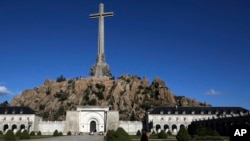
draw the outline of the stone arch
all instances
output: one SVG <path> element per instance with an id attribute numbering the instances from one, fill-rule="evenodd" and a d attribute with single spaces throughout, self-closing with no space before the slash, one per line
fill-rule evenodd
<path id="1" fill-rule="evenodd" d="M 89 128 L 89 132 L 98 132 L 99 130 L 99 121 L 95 118 L 91 118 L 91 120 L 90 118 L 88 122 Z"/>
<path id="2" fill-rule="evenodd" d="M 3 127 L 3 130 L 4 132 L 9 129 L 8 123 L 7 125 L 6 123 Z"/>
<path id="3" fill-rule="evenodd" d="M 168 124 L 164 124 L 164 131 L 167 132 L 169 131 L 169 125 Z"/>
<path id="4" fill-rule="evenodd" d="M 173 124 L 172 127 L 172 133 L 177 133 L 177 125 Z"/>
<path id="5" fill-rule="evenodd" d="M 161 127 L 160 124 L 157 124 L 156 127 L 156 132 L 160 132 Z"/>
<path id="6" fill-rule="evenodd" d="M 105 129 L 105 121 L 104 116 L 97 112 L 93 112 L 91 111 L 85 114 L 86 115 L 79 117 L 85 120 L 83 120 L 83 121 L 80 125 L 80 132 L 91 132 L 90 129 L 91 122 L 92 122 L 92 127 L 93 125 L 93 123 L 94 123 L 95 121 L 96 128 L 96 132 L 104 131 Z M 92 121 L 94 121 L 94 122 L 93 122 Z"/>
<path id="7" fill-rule="evenodd" d="M 96 132 L 97 131 L 96 126 L 97 128 L 96 124 L 97 124 L 95 120 L 92 120 L 90 123 L 90 132 Z"/>
<path id="8" fill-rule="evenodd" d="M 17 125 L 15 124 L 13 124 L 11 129 L 12 129 L 13 132 L 16 128 L 17 130 Z"/>
<path id="9" fill-rule="evenodd" d="M 21 124 L 20 127 L 20 131 L 24 130 L 25 129 L 25 125 L 23 124 Z"/>

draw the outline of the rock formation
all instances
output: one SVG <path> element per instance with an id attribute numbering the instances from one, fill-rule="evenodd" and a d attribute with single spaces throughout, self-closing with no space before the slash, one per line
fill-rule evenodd
<path id="1" fill-rule="evenodd" d="M 176 97 L 166 85 L 163 81 L 156 77 L 151 84 L 147 78 L 141 78 L 137 76 L 124 75 L 115 80 L 108 78 L 104 79 L 86 78 L 78 78 L 66 80 L 59 82 L 47 79 L 42 86 L 35 87 L 34 89 L 28 89 L 23 91 L 21 95 L 15 96 L 11 102 L 11 106 L 28 106 L 35 110 L 46 120 L 64 120 L 66 110 L 74 110 L 76 105 L 93 105 L 110 106 L 112 110 L 119 110 L 120 116 L 120 120 L 141 120 L 143 117 L 146 110 L 150 110 L 156 106 L 164 105 L 173 106 L 177 105 L 180 106 L 210 106 L 210 105 L 198 102 L 194 100 L 183 97 Z"/>

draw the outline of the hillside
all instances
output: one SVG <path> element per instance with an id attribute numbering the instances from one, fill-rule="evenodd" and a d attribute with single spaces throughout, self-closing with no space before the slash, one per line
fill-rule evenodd
<path id="1" fill-rule="evenodd" d="M 113 79 L 105 79 L 83 78 L 77 78 L 73 79 L 65 80 L 64 79 L 55 81 L 47 79 L 42 86 L 35 87 L 34 89 L 28 89 L 23 91 L 21 95 L 15 96 L 11 102 L 11 106 L 28 106 L 35 110 L 46 120 L 64 120 L 65 116 L 66 110 L 75 110 L 77 105 L 93 105 L 110 106 L 112 110 L 119 110 L 120 116 L 120 120 L 142 120 L 145 111 L 155 107 L 156 106 L 164 105 L 173 106 L 177 105 L 180 106 L 211 106 L 208 104 L 199 102 L 193 99 L 190 99 L 183 96 L 174 96 L 170 89 L 166 86 L 164 81 L 160 80 L 159 78 L 155 78 L 151 84 L 147 78 L 141 78 L 137 76 L 123 75 L 115 80 Z"/>

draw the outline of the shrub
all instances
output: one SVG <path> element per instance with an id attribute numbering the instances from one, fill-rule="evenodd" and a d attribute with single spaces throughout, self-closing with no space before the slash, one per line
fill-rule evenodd
<path id="1" fill-rule="evenodd" d="M 13 131 L 12 130 L 8 130 L 6 134 L 4 136 L 4 140 L 7 141 L 15 141 L 15 137 Z"/>
<path id="2" fill-rule="evenodd" d="M 139 129 L 136 134 L 137 136 L 141 136 L 141 131 Z"/>
<path id="3" fill-rule="evenodd" d="M 68 136 L 72 135 L 72 134 L 69 130 L 67 133 Z"/>
<path id="4" fill-rule="evenodd" d="M 162 130 L 161 131 L 158 135 L 158 138 L 161 139 L 166 139 L 167 138 L 167 134 Z"/>
<path id="5" fill-rule="evenodd" d="M 115 140 L 116 137 L 115 132 L 114 130 L 108 130 L 107 135 L 106 133 L 107 141 L 111 141 Z"/>
<path id="6" fill-rule="evenodd" d="M 64 101 L 68 99 L 69 95 L 70 94 L 61 90 L 59 91 L 61 92 L 57 92 L 54 96 L 56 99 L 57 97 L 59 101 Z"/>
<path id="7" fill-rule="evenodd" d="M 18 130 L 15 135 L 15 136 L 20 137 L 21 131 L 22 130 Z"/>
<path id="8" fill-rule="evenodd" d="M 37 136 L 41 136 L 42 135 L 40 131 L 38 131 Z"/>
<path id="9" fill-rule="evenodd" d="M 35 132 L 33 130 L 31 133 L 30 131 L 30 136 L 35 136 Z"/>
<path id="10" fill-rule="evenodd" d="M 171 137 L 172 134 L 170 130 L 168 130 L 167 135 L 170 135 Z"/>
<path id="11" fill-rule="evenodd" d="M 184 125 L 181 125 L 180 128 L 179 132 L 178 132 L 176 137 L 177 141 L 189 141 L 190 139 L 190 137 Z"/>
<path id="12" fill-rule="evenodd" d="M 120 127 L 116 130 L 115 134 L 117 137 L 117 139 L 115 140 L 120 141 L 131 141 L 131 139 L 127 132 L 122 128 Z"/>
<path id="13" fill-rule="evenodd" d="M 29 134 L 27 130 L 23 130 L 25 131 L 21 132 L 20 137 L 20 139 L 30 139 L 30 138 Z"/>
<path id="14" fill-rule="evenodd" d="M 131 139 L 127 132 L 122 128 L 120 126 L 116 131 L 112 130 L 109 130 L 107 133 L 107 141 L 131 141 Z"/>
<path id="15" fill-rule="evenodd" d="M 59 136 L 58 130 L 56 130 L 53 132 L 53 136 Z"/>
<path id="16" fill-rule="evenodd" d="M 63 134 L 64 133 L 60 132 L 59 131 L 58 136 L 63 136 Z"/>
<path id="17" fill-rule="evenodd" d="M 91 105 L 96 105 L 97 102 L 96 99 L 93 99 L 89 101 L 88 104 Z"/>

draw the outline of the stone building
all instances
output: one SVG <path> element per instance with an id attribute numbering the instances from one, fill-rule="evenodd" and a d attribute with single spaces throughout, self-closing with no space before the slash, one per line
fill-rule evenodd
<path id="1" fill-rule="evenodd" d="M 163 129 L 165 132 L 170 131 L 174 134 L 177 134 L 181 125 L 183 125 L 187 128 L 195 121 L 202 121 L 206 120 L 213 121 L 213 119 L 222 119 L 228 123 L 233 119 L 229 117 L 242 117 L 249 114 L 249 110 L 239 107 L 169 107 L 163 106 L 157 107 L 151 111 L 147 113 L 144 124 L 140 121 L 119 121 L 119 111 L 111 111 L 108 106 L 77 106 L 75 111 L 67 111 L 65 121 L 43 121 L 42 118 L 36 115 L 35 111 L 34 111 L 28 107 L 0 107 L 0 131 L 4 131 L 11 130 L 16 131 L 21 129 L 25 129 L 29 131 L 41 131 L 43 135 L 48 134 L 52 134 L 56 130 L 65 134 L 69 131 L 74 134 L 94 132 L 96 133 L 101 132 L 105 132 L 109 130 L 115 130 L 119 127 L 122 127 L 127 132 L 131 135 L 135 135 L 138 130 L 141 130 L 146 127 L 146 130 L 151 129 L 152 132 L 158 132 Z"/>
<path id="2" fill-rule="evenodd" d="M 179 130 L 181 125 L 184 125 L 187 129 L 193 120 L 194 121 L 204 120 L 211 119 L 216 119 L 222 117 L 228 117 L 243 116 L 249 113 L 249 110 L 239 107 L 177 107 L 173 107 L 159 106 L 161 107 L 157 107 L 148 113 L 148 122 L 153 124 L 152 132 L 158 132 L 162 130 L 166 131 L 166 132 L 170 130 L 172 134 L 177 134 Z"/>
<path id="3" fill-rule="evenodd" d="M 57 130 L 66 134 L 69 131 L 76 134 L 81 133 L 87 133 L 92 132 L 96 133 L 101 132 L 105 132 L 110 129 L 114 129 L 115 131 L 118 127 L 119 121 L 119 112 L 117 111 L 109 111 L 109 107 L 107 106 L 78 106 L 76 107 L 76 111 L 67 111 L 66 116 L 66 120 L 64 121 L 39 121 L 38 125 L 39 129 L 42 133 L 43 134 L 51 134 L 56 130 Z"/>
<path id="4" fill-rule="evenodd" d="M 13 130 L 15 133 L 17 130 L 21 130 L 24 129 L 28 131 L 37 131 L 38 129 L 38 124 L 37 124 L 41 118 L 42 117 L 37 116 L 35 112 L 31 108 L 27 107 L 18 107 L 15 106 L 11 107 L 0 107 L 0 131 L 6 132 L 8 130 Z"/>

